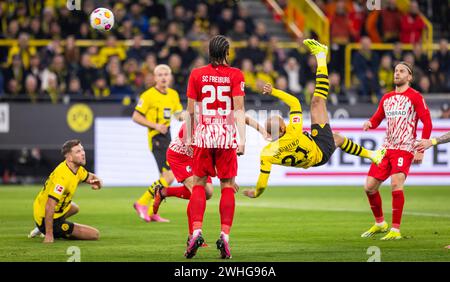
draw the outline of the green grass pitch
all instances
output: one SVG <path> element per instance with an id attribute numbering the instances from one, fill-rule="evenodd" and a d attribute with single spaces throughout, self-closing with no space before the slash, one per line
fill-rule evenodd
<path id="1" fill-rule="evenodd" d="M 402 226 L 402 235 L 406 238 L 398 241 L 379 241 L 380 235 L 370 239 L 360 238 L 360 234 L 371 226 L 373 219 L 367 200 L 361 187 L 270 187 L 259 199 L 249 199 L 237 194 L 235 219 L 231 235 L 232 261 L 262 262 L 287 261 L 367 261 L 371 255 L 366 254 L 369 247 L 376 246 L 381 250 L 381 261 L 450 261 L 450 252 L 443 247 L 450 244 L 450 187 L 406 187 L 406 201 Z M 134 201 L 146 188 L 105 188 L 99 191 L 94 191 L 82 184 L 73 199 L 80 207 L 80 213 L 70 219 L 75 222 L 92 225 L 101 231 L 101 240 L 92 242 L 57 240 L 51 245 L 44 245 L 41 238 L 28 239 L 27 234 L 34 226 L 32 216 L 32 204 L 40 186 L 4 186 L 0 188 L 0 261 L 48 261 L 65 262 L 68 258 L 67 249 L 71 246 L 79 246 L 81 261 L 182 261 L 187 261 L 183 256 L 187 235 L 186 211 L 187 201 L 170 197 L 161 207 L 160 214 L 170 219 L 171 223 L 146 223 L 138 218 L 132 206 Z M 215 245 L 219 232 L 220 222 L 218 208 L 220 190 L 216 187 L 214 197 L 208 202 L 203 232 L 209 247 L 200 249 L 193 261 L 220 261 Z M 386 221 L 391 221 L 391 196 L 389 187 L 382 187 L 382 195 Z"/>

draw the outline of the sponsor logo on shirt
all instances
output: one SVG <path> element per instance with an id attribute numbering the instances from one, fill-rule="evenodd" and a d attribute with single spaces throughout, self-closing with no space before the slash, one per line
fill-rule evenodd
<path id="1" fill-rule="evenodd" d="M 385 113 L 387 117 L 394 117 L 405 116 L 407 115 L 407 111 L 403 110 L 393 110 L 391 111 L 386 111 Z"/>
<path id="2" fill-rule="evenodd" d="M 57 184 L 54 189 L 54 192 L 57 194 L 62 195 L 63 191 L 64 191 L 64 187 L 58 184 Z"/>
<path id="3" fill-rule="evenodd" d="M 300 123 L 301 122 L 301 118 L 298 116 L 294 116 L 292 119 L 292 123 Z"/>

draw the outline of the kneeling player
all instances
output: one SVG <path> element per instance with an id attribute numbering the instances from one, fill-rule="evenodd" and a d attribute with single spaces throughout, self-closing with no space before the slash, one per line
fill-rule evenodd
<path id="1" fill-rule="evenodd" d="M 99 237 L 99 231 L 95 228 L 65 220 L 79 211 L 78 206 L 71 201 L 79 182 L 85 182 L 91 184 L 93 190 L 97 190 L 101 188 L 102 184 L 101 180 L 94 174 L 89 172 L 83 167 L 86 163 L 85 152 L 79 140 L 70 140 L 65 142 L 62 148 L 62 153 L 65 157 L 65 161 L 61 162 L 50 175 L 43 188 L 35 199 L 33 207 L 34 211 L 34 218 L 37 228 L 30 233 L 29 237 L 34 237 L 41 234 L 45 234 L 44 243 L 52 243 L 55 238 L 65 238 L 81 240 L 97 240 Z"/>
<path id="2" fill-rule="evenodd" d="M 327 66 L 326 59 L 328 48 L 314 40 L 308 39 L 303 42 L 311 51 L 316 56 L 318 64 L 316 76 L 316 85 L 314 95 L 311 101 L 311 134 L 307 132 L 303 132 L 302 119 L 302 109 L 299 100 L 293 96 L 277 89 L 273 89 L 270 84 L 265 84 L 263 93 L 275 96 L 290 106 L 290 124 L 286 126 L 281 116 L 273 116 L 268 119 L 266 123 L 266 130 L 271 135 L 272 141 L 261 151 L 261 167 L 256 189 L 246 189 L 243 194 L 251 198 L 259 197 L 267 186 L 270 171 L 272 164 L 304 168 L 308 168 L 314 166 L 320 166 L 327 163 L 337 146 L 341 147 L 345 152 L 363 157 L 369 158 L 375 163 L 379 163 L 383 157 L 384 151 L 370 151 L 352 142 L 352 141 L 337 133 L 333 133 L 330 127 L 326 105 L 329 86 Z"/>

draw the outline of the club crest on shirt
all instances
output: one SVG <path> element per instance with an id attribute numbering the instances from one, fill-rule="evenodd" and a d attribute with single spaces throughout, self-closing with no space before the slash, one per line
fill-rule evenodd
<path id="1" fill-rule="evenodd" d="M 54 192 L 57 194 L 62 195 L 63 191 L 64 191 L 64 187 L 58 184 L 57 184 L 54 189 Z"/>
<path id="2" fill-rule="evenodd" d="M 191 174 L 192 170 L 191 166 L 186 166 L 186 170 L 189 174 L 190 172 Z"/>

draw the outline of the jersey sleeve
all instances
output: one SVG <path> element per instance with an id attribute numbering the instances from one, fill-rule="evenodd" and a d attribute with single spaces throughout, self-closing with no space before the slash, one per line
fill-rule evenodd
<path id="1" fill-rule="evenodd" d="M 48 197 L 53 199 L 57 202 L 59 202 L 63 197 L 66 188 L 66 184 L 61 177 L 56 177 L 54 181 L 51 182 L 47 185 L 51 185 L 45 189 L 49 189 L 48 192 Z"/>
<path id="2" fill-rule="evenodd" d="M 233 98 L 235 96 L 245 96 L 245 82 L 243 74 L 239 69 L 238 71 L 236 71 L 232 78 L 232 88 L 231 90 Z"/>
<path id="3" fill-rule="evenodd" d="M 417 113 L 418 118 L 420 119 L 423 124 L 422 137 L 422 139 L 429 139 L 431 135 L 432 127 L 432 122 L 430 112 L 425 101 L 425 100 L 422 95 L 418 94 L 414 96 L 413 102 L 415 110 Z"/>
<path id="4" fill-rule="evenodd" d="M 135 108 L 135 110 L 144 115 L 146 114 L 149 108 L 150 104 L 150 102 L 147 95 L 145 94 L 146 93 L 142 94 Z"/>
<path id="5" fill-rule="evenodd" d="M 302 109 L 301 105 L 299 101 L 296 97 L 281 90 L 273 88 L 272 93 L 271 95 L 281 100 L 285 103 L 290 107 L 290 121 L 289 125 L 293 127 L 295 130 L 299 130 L 302 131 L 302 121 L 303 123 L 302 114 Z"/>
<path id="6" fill-rule="evenodd" d="M 81 166 L 79 169 L 78 176 L 79 180 L 83 182 L 85 182 L 88 178 L 89 177 L 89 173 L 85 168 Z"/>
<path id="7" fill-rule="evenodd" d="M 189 77 L 187 89 L 187 97 L 192 99 L 197 100 L 198 96 L 198 92 L 196 86 L 196 81 L 195 76 L 196 78 L 196 72 L 194 71 L 192 71 Z"/>
<path id="8" fill-rule="evenodd" d="M 266 189 L 270 174 L 271 170 L 272 163 L 270 162 L 271 157 L 268 153 L 268 150 L 263 149 L 261 153 L 260 162 L 260 172 L 256 186 L 255 197 L 259 197 L 265 190 Z"/>
<path id="9" fill-rule="evenodd" d="M 371 129 L 376 129 L 380 124 L 385 117 L 384 106 L 383 106 L 385 99 L 386 96 L 383 96 L 378 106 L 377 110 L 374 114 L 369 120 L 370 121 L 372 125 Z"/>

